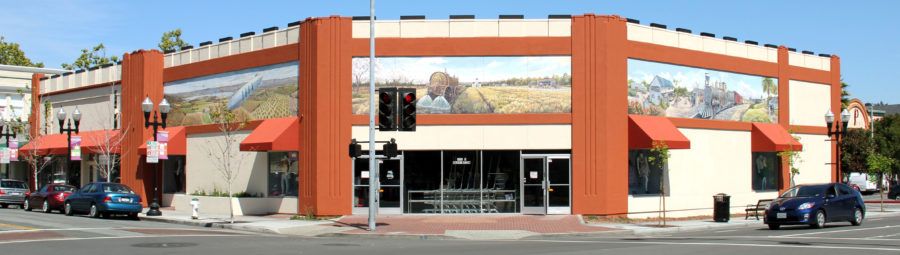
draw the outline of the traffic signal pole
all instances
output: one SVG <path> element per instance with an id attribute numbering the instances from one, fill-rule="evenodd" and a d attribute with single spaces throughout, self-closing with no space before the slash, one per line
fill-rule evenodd
<path id="1" fill-rule="evenodd" d="M 369 163 L 370 176 L 369 181 L 369 213 L 368 222 L 369 230 L 373 232 L 376 231 L 376 216 L 378 207 L 379 174 L 376 162 L 375 143 L 375 111 L 376 107 L 375 98 L 375 29 L 375 0 L 370 0 L 370 13 L 369 17 L 370 35 L 369 42 L 370 46 L 369 65 L 369 135 L 368 143 Z"/>

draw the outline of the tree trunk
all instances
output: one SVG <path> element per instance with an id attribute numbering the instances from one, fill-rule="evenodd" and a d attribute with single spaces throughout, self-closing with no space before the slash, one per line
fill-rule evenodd
<path id="1" fill-rule="evenodd" d="M 881 212 L 885 212 L 884 207 L 884 192 L 885 188 L 884 181 L 884 174 L 881 174 L 881 178 L 879 178 L 879 192 L 880 196 Z"/>
<path id="2" fill-rule="evenodd" d="M 232 183 L 230 180 L 228 183 L 228 191 L 229 203 L 230 219 L 230 223 L 233 224 L 234 224 L 234 220 L 233 201 L 233 197 L 231 189 L 232 187 Z"/>

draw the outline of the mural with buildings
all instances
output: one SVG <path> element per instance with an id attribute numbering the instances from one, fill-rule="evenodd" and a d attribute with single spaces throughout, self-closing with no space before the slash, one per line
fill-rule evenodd
<path id="1" fill-rule="evenodd" d="M 376 87 L 411 87 L 417 90 L 417 112 L 433 114 L 463 113 L 571 113 L 571 62 L 569 56 L 536 56 L 534 57 L 389 57 L 376 59 Z M 353 114 L 368 114 L 369 58 L 353 58 L 352 103 Z"/>
<path id="2" fill-rule="evenodd" d="M 298 110 L 297 100 L 298 80 L 298 64 L 294 62 L 284 63 L 229 72 L 164 83 L 164 95 L 174 107 L 168 118 L 169 126 L 183 126 L 211 124 L 210 111 L 215 104 L 224 104 L 242 120 L 253 120 L 284 117 L 296 115 Z"/>
<path id="3" fill-rule="evenodd" d="M 698 68 L 628 59 L 628 114 L 635 114 L 685 118 L 692 118 L 737 121 L 774 123 L 778 121 L 778 82 L 776 78 L 763 77 Z"/>

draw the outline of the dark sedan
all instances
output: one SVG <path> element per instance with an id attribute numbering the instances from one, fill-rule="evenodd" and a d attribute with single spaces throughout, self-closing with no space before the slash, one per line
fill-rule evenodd
<path id="1" fill-rule="evenodd" d="M 783 225 L 809 225 L 814 228 L 822 228 L 829 222 L 849 221 L 854 226 L 861 224 L 864 218 L 866 208 L 860 193 L 854 190 L 845 184 L 837 183 L 823 184 L 799 185 L 791 188 L 767 206 L 764 220 L 771 230 L 778 229 Z"/>
<path id="2" fill-rule="evenodd" d="M 102 216 L 107 218 L 113 214 L 126 214 L 131 218 L 136 219 L 139 213 L 143 208 L 140 202 L 140 197 L 133 192 L 131 188 L 123 184 L 102 182 L 95 182 L 87 185 L 72 194 L 65 200 L 64 209 L 65 214 L 70 216 L 79 213 L 86 213 L 91 217 L 97 218 Z"/>
<path id="3" fill-rule="evenodd" d="M 42 212 L 49 213 L 54 210 L 63 211 L 63 205 L 65 200 L 70 194 L 76 190 L 74 186 L 62 184 L 50 184 L 42 187 L 37 191 L 29 193 L 26 193 L 23 208 L 24 210 L 29 211 L 36 209 L 41 209 Z"/>

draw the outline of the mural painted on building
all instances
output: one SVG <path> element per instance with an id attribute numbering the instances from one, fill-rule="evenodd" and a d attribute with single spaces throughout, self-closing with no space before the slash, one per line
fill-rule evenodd
<path id="1" fill-rule="evenodd" d="M 628 59 L 628 114 L 635 114 L 685 118 L 774 123 L 778 121 L 778 82 L 776 78 L 764 77 L 645 61 Z"/>
<path id="2" fill-rule="evenodd" d="M 173 106 L 168 118 L 169 126 L 184 126 L 210 124 L 210 110 L 216 104 L 225 104 L 229 110 L 233 110 L 239 119 L 254 120 L 292 116 L 297 114 L 298 66 L 296 62 L 285 63 L 241 70 L 170 82 L 164 84 L 164 92 L 165 96 Z"/>
<path id="3" fill-rule="evenodd" d="M 376 59 L 376 87 L 411 87 L 417 90 L 417 112 L 426 114 L 469 113 L 571 113 L 571 62 L 568 56 L 530 56 L 528 57 L 389 57 Z M 352 109 L 354 114 L 368 114 L 368 103 L 369 63 L 368 58 L 353 58 Z"/>

